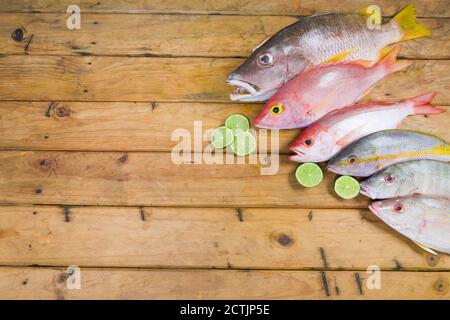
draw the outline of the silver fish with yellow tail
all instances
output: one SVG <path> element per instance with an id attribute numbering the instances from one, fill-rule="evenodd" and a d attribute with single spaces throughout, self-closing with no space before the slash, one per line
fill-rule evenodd
<path id="1" fill-rule="evenodd" d="M 283 84 L 298 74 L 307 69 L 325 62 L 345 60 L 349 61 L 358 60 L 378 61 L 384 54 L 383 49 L 390 44 L 430 35 L 431 31 L 424 26 L 416 22 L 416 9 L 411 3 L 386 22 L 378 25 L 368 24 L 369 17 L 365 14 L 324 14 L 307 17 L 283 29 L 259 45 L 247 60 L 228 76 L 227 83 L 236 87 L 230 96 L 231 100 L 248 101 L 264 101 L 271 97 Z"/>

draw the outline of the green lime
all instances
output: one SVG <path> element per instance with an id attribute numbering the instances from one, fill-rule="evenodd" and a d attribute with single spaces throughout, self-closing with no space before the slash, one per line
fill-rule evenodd
<path id="1" fill-rule="evenodd" d="M 240 114 L 233 114 L 227 118 L 225 122 L 225 126 L 232 130 L 236 134 L 238 130 L 241 131 L 248 131 L 250 126 L 249 121 L 246 117 Z"/>
<path id="2" fill-rule="evenodd" d="M 323 177 L 323 173 L 320 167 L 315 163 L 304 163 L 297 167 L 295 174 L 296 178 L 299 183 L 305 187 L 312 187 L 316 186 L 322 181 Z"/>
<path id="3" fill-rule="evenodd" d="M 350 176 L 340 176 L 335 182 L 335 184 L 334 189 L 337 194 L 344 199 L 350 199 L 354 198 L 359 194 L 360 190 L 360 185 L 358 181 L 352 177 Z"/>
<path id="4" fill-rule="evenodd" d="M 218 149 L 221 149 L 226 147 L 233 143 L 233 131 L 228 128 L 224 126 L 215 128 L 211 134 L 211 142 L 214 147 Z"/>
<path id="5" fill-rule="evenodd" d="M 231 144 L 231 148 L 236 155 L 240 156 L 244 156 L 249 154 L 255 151 L 256 149 L 256 141 L 254 136 L 248 131 L 239 131 L 239 132 L 235 134 L 234 141 L 232 145 Z"/>

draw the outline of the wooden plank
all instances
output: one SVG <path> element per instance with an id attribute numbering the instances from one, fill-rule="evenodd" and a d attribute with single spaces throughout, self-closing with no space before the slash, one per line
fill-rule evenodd
<path id="1" fill-rule="evenodd" d="M 238 18 L 234 16 L 162 15 L 136 15 L 130 16 L 111 14 L 83 14 L 83 27 L 79 30 L 67 30 L 66 25 L 66 16 L 59 14 L 0 14 L 0 51 L 4 54 L 74 55 L 84 54 L 97 55 L 132 55 L 136 56 L 155 55 L 190 56 L 247 57 L 260 42 L 298 19 L 293 17 L 271 17 L 243 16 Z M 400 56 L 408 58 L 420 58 L 435 59 L 450 58 L 450 26 L 449 19 L 436 19 L 420 19 L 419 21 L 433 30 L 433 35 L 419 40 L 407 42 Z M 18 28 L 25 30 L 22 42 L 13 40 L 11 34 Z"/>
<path id="2" fill-rule="evenodd" d="M 0 56 L 0 100 L 19 100 L 114 101 L 203 101 L 229 101 L 230 87 L 225 83 L 226 75 L 241 63 L 243 59 L 187 58 L 150 58 L 134 57 L 130 58 L 112 57 L 34 56 Z M 439 91 L 434 103 L 446 105 L 450 104 L 450 60 L 417 60 L 405 71 L 394 74 L 381 81 L 367 98 L 374 99 L 389 99 L 394 100 L 421 94 L 428 91 Z"/>
<path id="3" fill-rule="evenodd" d="M 261 157 L 263 162 L 270 161 L 270 165 L 254 164 L 237 164 L 235 158 L 231 157 L 235 164 L 205 164 L 206 157 L 199 153 L 190 159 L 178 159 L 182 164 L 172 162 L 171 153 L 133 153 L 97 152 L 24 152 L 2 151 L 0 155 L 0 203 L 48 204 L 113 205 L 186 206 L 225 206 L 229 207 L 244 206 L 272 206 L 344 208 L 366 208 L 368 204 L 367 198 L 361 196 L 351 201 L 345 201 L 337 198 L 332 190 L 335 176 L 328 173 L 319 187 L 307 189 L 300 186 L 295 180 L 294 173 L 297 164 L 288 161 L 286 156 L 280 156 L 279 169 L 276 154 Z M 261 167 L 269 168 L 275 175 L 261 175 Z"/>
<path id="4" fill-rule="evenodd" d="M 67 288 L 66 282 L 69 277 L 67 270 L 52 268 L 0 268 L 0 299 L 7 299 L 258 299 L 418 299 L 441 299 L 445 300 L 450 298 L 449 287 L 450 274 L 446 272 L 381 272 L 381 289 L 369 289 L 367 283 L 369 275 L 364 272 L 335 271 L 323 273 L 315 271 L 226 271 L 212 270 L 208 271 L 156 270 L 81 269 L 81 286 L 80 290 Z M 174 310 L 174 316 L 179 310 Z"/>
<path id="5" fill-rule="evenodd" d="M 78 0 L 77 3 L 83 12 L 87 12 L 154 13 L 185 13 L 189 14 L 196 13 L 212 14 L 277 15 L 308 15 L 323 12 L 333 12 L 354 13 L 367 6 L 373 4 L 373 1 L 363 0 L 344 1 L 340 0 L 319 1 L 313 0 L 280 0 L 276 1 L 270 0 L 251 0 L 243 2 L 238 0 L 219 1 L 213 0 L 194 0 L 187 2 L 183 0 L 174 0 L 170 1 L 162 0 L 104 0 L 100 1 L 86 0 Z M 0 12 L 56 12 L 65 13 L 68 6 L 74 3 L 70 0 L 4 0 Z M 419 16 L 427 16 L 450 17 L 450 8 L 445 1 L 427 0 L 414 2 Z M 376 4 L 381 7 L 383 15 L 392 15 L 412 1 L 406 0 L 379 0 Z"/>
<path id="6" fill-rule="evenodd" d="M 194 135 L 194 121 L 201 121 L 204 131 L 221 126 L 228 115 L 237 113 L 246 115 L 250 120 L 254 119 L 261 108 L 261 104 L 185 103 L 150 103 L 59 102 L 51 104 L 44 102 L 9 102 L 0 102 L 0 127 L 1 131 L 0 148 L 5 149 L 50 150 L 109 151 L 171 151 L 180 141 L 176 139 L 172 140 L 171 135 L 176 129 L 184 128 Z M 450 121 L 450 107 L 444 107 L 449 112 L 435 116 L 416 116 L 407 118 L 400 128 L 429 132 L 450 141 L 450 133 L 446 126 Z M 296 137 L 300 130 L 280 130 L 279 135 L 280 153 L 290 153 L 288 146 Z M 267 145 L 261 142 L 259 152 L 267 152 Z M 206 138 L 203 144 L 204 148 L 209 142 Z"/>
<path id="7" fill-rule="evenodd" d="M 434 257 L 391 229 L 367 210 L 349 209 L 308 210 L 300 209 L 257 209 L 253 208 L 236 210 L 232 208 L 168 208 L 70 207 L 22 206 L 18 207 L 0 207 L 0 265 L 41 265 L 64 266 L 70 265 L 87 266 L 199 268 L 278 269 L 343 269 L 364 270 L 372 264 L 384 270 L 450 269 L 449 256 L 444 254 Z"/>

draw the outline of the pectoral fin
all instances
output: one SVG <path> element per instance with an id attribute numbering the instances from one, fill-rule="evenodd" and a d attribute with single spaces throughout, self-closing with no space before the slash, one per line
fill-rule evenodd
<path id="1" fill-rule="evenodd" d="M 364 124 L 363 124 L 352 130 L 347 134 L 338 140 L 337 144 L 341 147 L 344 148 L 353 142 L 359 139 L 360 137 L 360 133 L 359 131 L 366 125 Z"/>
<path id="2" fill-rule="evenodd" d="M 426 251 L 434 255 L 438 255 L 438 253 L 437 253 L 433 250 L 415 241 L 413 241 L 414 243 Z"/>
<path id="3" fill-rule="evenodd" d="M 348 50 L 340 53 L 322 62 L 322 63 L 337 62 L 342 60 L 349 55 L 357 50 L 357 48 L 353 48 L 353 49 Z"/>

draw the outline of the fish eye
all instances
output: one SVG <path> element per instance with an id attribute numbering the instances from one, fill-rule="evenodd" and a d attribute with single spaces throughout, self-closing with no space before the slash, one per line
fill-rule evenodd
<path id="1" fill-rule="evenodd" d="M 348 163 L 352 164 L 356 162 L 357 158 L 356 156 L 352 155 L 353 156 L 349 156 L 348 159 Z"/>
<path id="2" fill-rule="evenodd" d="M 272 54 L 268 53 L 264 53 L 260 55 L 259 54 L 257 62 L 262 66 L 268 66 L 272 64 L 274 60 L 274 58 Z"/>
<path id="3" fill-rule="evenodd" d="M 284 109 L 280 104 L 276 104 L 271 107 L 270 111 L 273 115 L 277 115 L 281 114 L 284 110 Z"/>
<path id="4" fill-rule="evenodd" d="M 399 204 L 395 204 L 393 207 L 393 211 L 399 213 L 403 212 L 404 210 L 404 209 L 403 205 Z"/>
<path id="5" fill-rule="evenodd" d="M 387 174 L 384 178 L 385 182 L 389 184 L 395 182 L 396 179 L 395 176 L 391 175 L 392 174 Z"/>
<path id="6" fill-rule="evenodd" d="M 309 138 L 304 139 L 303 144 L 308 147 L 310 147 L 314 144 L 314 140 L 313 139 L 308 137 Z"/>

